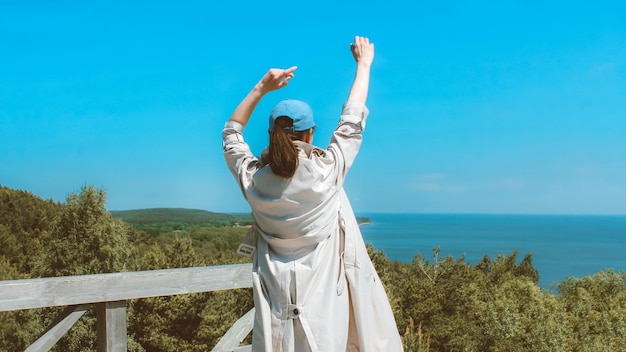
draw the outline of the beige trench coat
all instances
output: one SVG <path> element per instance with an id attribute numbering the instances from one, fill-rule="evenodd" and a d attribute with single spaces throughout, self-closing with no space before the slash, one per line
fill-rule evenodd
<path id="1" fill-rule="evenodd" d="M 387 296 L 368 255 L 352 209 L 343 189 L 343 181 L 361 146 L 361 135 L 368 112 L 363 104 L 349 101 L 344 105 L 340 121 L 328 147 L 324 150 L 302 142 L 296 142 L 299 150 L 299 165 L 294 176 L 289 179 L 279 177 L 251 153 L 242 136 L 242 126 L 232 122 L 227 123 L 223 132 L 223 144 L 226 161 L 251 207 L 255 223 L 254 227 L 256 250 L 253 257 L 253 290 L 256 310 L 252 347 L 253 351 L 402 351 L 401 342 Z"/>

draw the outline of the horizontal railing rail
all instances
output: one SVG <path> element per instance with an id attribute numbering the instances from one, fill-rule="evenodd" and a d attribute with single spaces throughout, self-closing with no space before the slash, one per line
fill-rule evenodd
<path id="1" fill-rule="evenodd" d="M 98 351 L 126 351 L 127 344 L 126 317 L 126 301 L 133 299 L 224 290 L 252 287 L 251 263 L 229 265 L 101 274 L 33 279 L 0 281 L 0 312 L 58 306 L 68 306 L 61 314 L 26 351 L 48 351 L 86 311 L 95 305 L 97 321 L 97 340 Z M 239 333 L 228 332 L 217 345 L 220 351 L 240 351 L 249 350 L 249 346 L 238 347 L 240 342 L 252 328 L 252 313 L 248 312 L 233 327 Z"/>

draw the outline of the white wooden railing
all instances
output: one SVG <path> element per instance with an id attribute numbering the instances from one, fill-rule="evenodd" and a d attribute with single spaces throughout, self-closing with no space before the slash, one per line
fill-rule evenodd
<path id="1" fill-rule="evenodd" d="M 85 312 L 95 305 L 96 310 L 97 348 L 99 352 L 119 352 L 127 350 L 127 336 L 126 309 L 127 301 L 132 299 L 233 289 L 252 287 L 251 264 L 230 265 L 102 274 L 34 279 L 0 281 L 0 311 L 8 311 L 59 306 L 68 306 L 26 351 L 48 351 L 72 326 Z M 253 328 L 254 308 L 238 320 L 214 347 L 213 351 L 250 351 L 250 346 L 238 346 Z"/>

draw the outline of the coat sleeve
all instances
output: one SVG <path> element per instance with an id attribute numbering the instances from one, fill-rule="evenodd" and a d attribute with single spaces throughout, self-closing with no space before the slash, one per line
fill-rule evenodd
<path id="1" fill-rule="evenodd" d="M 339 179 L 339 185 L 342 185 L 346 174 L 351 167 L 357 155 L 362 143 L 362 134 L 369 111 L 365 105 L 357 101 L 349 100 L 343 106 L 339 123 L 333 134 L 330 144 L 327 149 L 333 156 L 336 163 Z"/>
<path id="2" fill-rule="evenodd" d="M 243 126 L 237 122 L 229 121 L 225 125 L 222 134 L 224 154 L 227 166 L 237 181 L 243 193 L 244 188 L 246 187 L 253 173 L 260 165 L 258 158 L 253 155 L 248 145 L 244 140 L 242 134 Z"/>

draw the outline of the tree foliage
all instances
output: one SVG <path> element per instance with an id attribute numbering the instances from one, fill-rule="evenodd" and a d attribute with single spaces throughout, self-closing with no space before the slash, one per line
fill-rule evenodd
<path id="1" fill-rule="evenodd" d="M 526 351 L 530 352 L 587 351 L 622 351 L 626 343 L 626 273 L 603 272 L 581 279 L 570 278 L 563 281 L 559 286 L 559 295 L 538 287 L 539 276 L 532 264 L 532 255 L 528 254 L 518 263 L 516 252 L 492 259 L 486 256 L 473 266 L 462 258 L 439 257 L 440 251 L 435 247 L 431 261 L 417 254 L 410 265 L 391 261 L 381 252 L 369 246 L 369 253 L 386 287 L 399 329 L 402 333 L 406 351 Z"/>
<path id="2" fill-rule="evenodd" d="M 486 256 L 474 265 L 462 258 L 442 257 L 436 247 L 429 259 L 417 253 L 410 264 L 394 261 L 368 244 L 368 251 L 385 286 L 407 351 L 622 351 L 626 343 L 626 273 L 603 271 L 585 278 L 566 278 L 558 285 L 556 293 L 538 287 L 539 274 L 532 264 L 532 254 L 527 254 L 519 261 L 517 252 L 492 258 Z M 235 251 L 247 229 L 230 222 L 205 223 L 207 212 L 196 213 L 203 220 L 184 222 L 191 213 L 181 210 L 172 218 L 158 218 L 130 225 L 105 209 L 106 192 L 87 185 L 68 196 L 65 204 L 47 201 L 29 193 L 0 186 L 0 280 L 43 277 L 242 263 L 249 259 L 236 255 Z M 209 351 L 230 326 L 253 306 L 251 289 L 232 290 L 132 300 L 128 302 L 128 351 Z M 36 339 L 62 308 L 46 308 L 0 313 L 0 351 L 22 351 Z M 54 347 L 54 351 L 95 351 L 95 315 L 89 311 Z"/>
<path id="3" fill-rule="evenodd" d="M 558 289 L 564 302 L 565 310 L 568 316 L 567 325 L 571 332 L 567 339 L 569 350 L 578 352 L 597 351 L 613 351 L 624 350 L 626 343 L 626 272 L 617 273 L 611 270 L 607 270 L 582 278 L 567 278 L 558 285 Z"/>
<path id="4" fill-rule="evenodd" d="M 132 232 L 130 226 L 120 220 L 113 219 L 111 215 L 105 209 L 106 193 L 89 186 L 84 186 L 79 193 L 72 193 L 67 198 L 67 202 L 60 212 L 59 219 L 55 227 L 55 236 L 51 239 L 46 252 L 47 266 L 42 276 L 56 276 L 79 275 L 125 271 L 130 253 L 128 234 Z"/>

